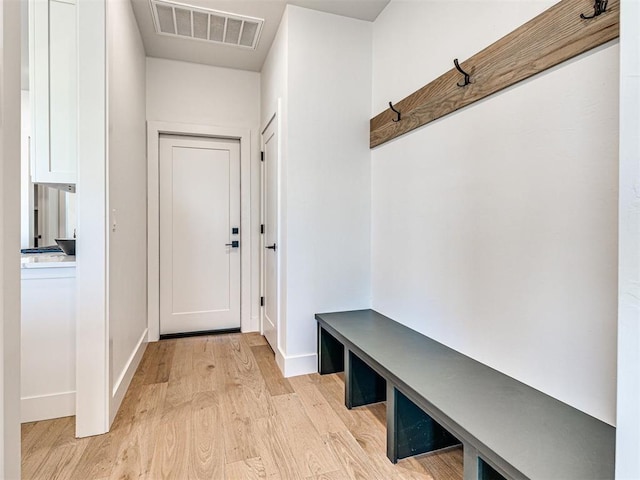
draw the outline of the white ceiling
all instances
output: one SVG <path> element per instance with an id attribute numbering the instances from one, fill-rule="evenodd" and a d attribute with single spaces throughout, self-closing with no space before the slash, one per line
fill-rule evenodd
<path id="1" fill-rule="evenodd" d="M 177 60 L 243 70 L 260 71 L 276 33 L 287 3 L 303 7 L 372 22 L 390 1 L 388 0 L 176 0 L 177 2 L 199 7 L 212 9 L 235 14 L 261 18 L 265 20 L 259 43 L 256 49 L 252 50 L 194 40 L 163 36 L 155 33 L 149 0 L 131 0 L 145 48 L 147 56 Z"/>
<path id="2" fill-rule="evenodd" d="M 183 0 L 179 2 L 191 5 L 265 19 L 263 30 L 256 50 L 251 50 L 159 35 L 155 34 L 149 0 L 131 0 L 144 43 L 146 54 L 150 56 L 252 71 L 260 71 L 275 35 L 287 3 L 303 7 L 367 21 L 373 21 L 391 0 Z M 21 81 L 23 90 L 29 90 L 28 53 L 28 17 L 27 8 L 28 2 L 22 2 L 22 64 Z"/>

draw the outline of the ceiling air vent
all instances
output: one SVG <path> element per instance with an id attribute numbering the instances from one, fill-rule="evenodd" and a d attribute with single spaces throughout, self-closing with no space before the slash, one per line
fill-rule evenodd
<path id="1" fill-rule="evenodd" d="M 245 48 L 256 49 L 264 21 L 263 19 L 249 17 L 167 1 L 150 0 L 155 29 L 158 34 L 206 41 Z"/>

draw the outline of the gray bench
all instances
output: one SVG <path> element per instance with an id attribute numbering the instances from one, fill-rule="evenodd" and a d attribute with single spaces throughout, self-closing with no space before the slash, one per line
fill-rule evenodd
<path id="1" fill-rule="evenodd" d="M 387 401 L 387 455 L 394 464 L 399 459 L 457 445 L 464 446 L 464 480 L 523 479 L 552 479 L 601 480 L 614 478 L 615 432 L 613 427 L 414 331 L 372 310 L 316 314 L 318 329 L 319 374 L 345 371 L 345 404 L 349 408 L 383 401 Z"/>

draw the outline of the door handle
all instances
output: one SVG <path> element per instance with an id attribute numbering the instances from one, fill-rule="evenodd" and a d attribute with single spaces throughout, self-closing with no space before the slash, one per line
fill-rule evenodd
<path id="1" fill-rule="evenodd" d="M 264 248 L 274 250 L 274 253 L 277 249 L 277 246 L 274 242 L 274 244 L 270 246 L 267 246 Z"/>
<path id="2" fill-rule="evenodd" d="M 233 248 L 238 248 L 239 246 L 239 241 L 233 241 L 230 243 L 225 244 L 225 246 L 229 246 Z"/>

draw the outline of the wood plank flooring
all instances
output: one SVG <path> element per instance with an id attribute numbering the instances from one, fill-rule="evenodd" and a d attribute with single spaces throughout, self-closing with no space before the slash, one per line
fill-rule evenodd
<path id="1" fill-rule="evenodd" d="M 149 344 L 109 434 L 82 439 L 74 439 L 74 417 L 22 424 L 22 456 L 23 479 L 103 480 L 110 479 L 234 479 L 304 480 L 391 479 L 462 480 L 462 449 L 456 449 L 404 460 L 393 466 L 386 457 L 385 405 L 381 404 L 349 410 L 344 407 L 344 380 L 341 374 L 321 376 L 316 374 L 284 379 L 276 366 L 273 354 L 263 338 L 256 334 L 232 334 L 169 340 Z"/>

